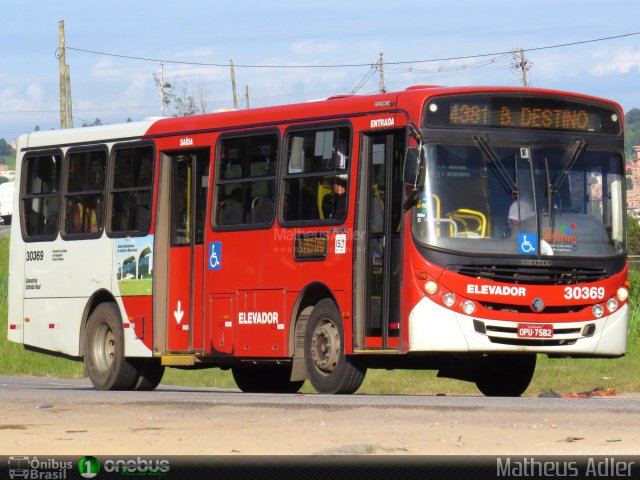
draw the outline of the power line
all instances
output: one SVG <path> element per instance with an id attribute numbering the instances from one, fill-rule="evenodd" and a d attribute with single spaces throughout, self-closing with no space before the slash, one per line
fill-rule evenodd
<path id="1" fill-rule="evenodd" d="M 111 53 L 74 47 L 66 46 L 65 49 L 85 53 L 133 60 L 155 62 L 155 63 L 162 62 L 170 64 L 176 64 L 196 66 L 200 66 L 221 67 L 228 68 L 228 64 L 216 63 L 167 60 L 157 58 L 143 57 Z M 335 64 L 281 65 L 274 64 L 268 65 L 244 64 L 236 64 L 235 68 L 272 68 L 293 69 L 316 68 L 340 68 L 374 66 L 377 63 L 356 63 L 352 64 Z M 640 31 L 623 34 L 565 43 L 522 49 L 525 52 L 529 52 L 560 48 L 623 38 L 640 35 Z M 385 61 L 385 65 L 405 65 L 409 64 L 437 62 L 478 58 L 511 54 L 511 50 L 497 52 L 480 54 L 406 61 L 401 61 L 391 62 Z"/>

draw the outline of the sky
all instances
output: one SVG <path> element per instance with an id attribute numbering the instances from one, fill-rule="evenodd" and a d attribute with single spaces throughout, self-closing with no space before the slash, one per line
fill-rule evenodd
<path id="1" fill-rule="evenodd" d="M 153 76 L 161 74 L 158 60 L 164 60 L 163 76 L 181 96 L 185 88 L 208 113 L 234 106 L 229 61 L 234 60 L 239 109 L 246 107 L 245 88 L 251 108 L 315 100 L 339 94 L 376 92 L 380 87 L 380 70 L 372 68 L 383 53 L 385 90 L 400 91 L 412 85 L 475 85 L 522 86 L 522 73 L 514 68 L 512 50 L 522 48 L 529 67 L 527 75 L 532 86 L 572 91 L 615 100 L 627 111 L 640 105 L 640 0 L 520 0 L 391 1 L 331 0 L 308 2 L 301 0 L 182 0 L 175 2 L 159 0 L 61 1 L 41 0 L 5 0 L 0 3 L 4 21 L 0 33 L 0 137 L 10 142 L 22 133 L 59 128 L 59 93 L 58 22 L 64 19 L 75 128 L 98 119 L 103 123 L 134 121 L 161 114 L 161 95 Z M 542 48 L 579 42 L 583 43 L 553 48 Z M 165 111 L 165 115 L 176 114 L 175 108 Z"/>

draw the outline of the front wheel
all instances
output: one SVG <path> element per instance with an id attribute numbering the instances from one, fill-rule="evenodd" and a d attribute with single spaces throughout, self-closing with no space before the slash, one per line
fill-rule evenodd
<path id="1" fill-rule="evenodd" d="M 305 364 L 308 376 L 313 386 L 319 393 L 336 394 L 348 394 L 353 393 L 361 386 L 367 370 L 355 364 L 344 354 L 344 330 L 339 310 L 333 301 L 329 299 L 325 299 L 316 304 L 309 318 L 305 332 L 304 351 Z"/>
<path id="2" fill-rule="evenodd" d="M 128 390 L 134 388 L 138 379 L 139 372 L 124 355 L 124 333 L 117 306 L 113 303 L 101 303 L 91 314 L 87 323 L 85 341 L 85 355 L 84 359 L 88 375 L 97 390 Z"/>
<path id="3" fill-rule="evenodd" d="M 527 389 L 533 377 L 537 358 L 535 354 L 515 355 L 496 354 L 483 357 L 478 366 L 475 382 L 478 389 L 486 396 L 494 396 L 517 397 L 521 396 Z"/>

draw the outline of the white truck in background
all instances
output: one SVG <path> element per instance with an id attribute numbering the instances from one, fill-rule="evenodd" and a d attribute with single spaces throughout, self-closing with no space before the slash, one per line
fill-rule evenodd
<path id="1" fill-rule="evenodd" d="M 13 208 L 13 202 L 15 182 L 13 181 L 0 184 L 0 216 L 3 220 L 5 225 L 10 225 L 11 223 Z"/>

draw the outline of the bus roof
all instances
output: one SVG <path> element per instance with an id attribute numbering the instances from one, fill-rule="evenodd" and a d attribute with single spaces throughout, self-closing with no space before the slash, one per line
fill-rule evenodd
<path id="1" fill-rule="evenodd" d="M 622 108 L 615 102 L 606 99 L 564 91 L 533 88 L 484 86 L 480 87 L 412 86 L 402 91 L 370 95 L 336 95 L 323 100 L 243 110 L 234 110 L 183 117 L 154 117 L 142 121 L 100 126 L 34 132 L 20 136 L 17 150 L 44 148 L 54 145 L 59 146 L 71 146 L 78 144 L 125 141 L 148 137 L 193 133 L 214 129 L 221 129 L 241 126 L 247 128 L 269 124 L 290 123 L 312 120 L 319 120 L 362 113 L 379 113 L 391 110 L 403 110 L 409 113 L 412 117 L 417 118 L 426 100 L 439 95 L 473 93 L 504 93 L 522 96 L 537 94 L 571 97 L 588 102 L 595 102 L 607 104 L 622 113 Z"/>
<path id="2" fill-rule="evenodd" d="M 144 136 L 150 127 L 158 118 L 154 118 L 141 121 L 99 126 L 52 130 L 33 132 L 21 135 L 18 140 L 18 151 L 25 149 L 44 148 L 53 145 L 69 145 L 100 142 L 124 141 L 138 138 Z"/>

